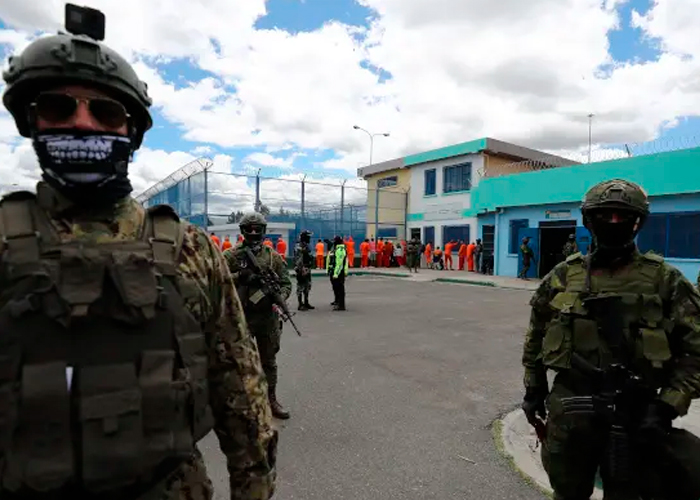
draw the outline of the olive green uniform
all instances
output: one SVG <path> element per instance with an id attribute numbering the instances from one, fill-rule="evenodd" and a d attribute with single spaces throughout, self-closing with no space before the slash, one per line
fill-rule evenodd
<path id="1" fill-rule="evenodd" d="M 281 329 L 279 325 L 279 315 L 273 310 L 273 306 L 269 297 L 259 298 L 259 290 L 254 277 L 249 279 L 242 279 L 243 270 L 249 268 L 245 248 L 251 248 L 262 270 L 272 270 L 279 279 L 281 295 L 285 300 L 291 295 L 292 285 L 287 267 L 279 254 L 274 250 L 264 245 L 249 246 L 245 240 L 236 246 L 224 252 L 225 259 L 231 272 L 242 302 L 248 326 L 258 345 L 263 368 L 270 388 L 270 393 L 274 394 L 278 380 L 276 356 L 280 349 Z"/>
<path id="2" fill-rule="evenodd" d="M 607 342 L 598 332 L 598 325 L 581 300 L 586 293 L 586 260 L 579 252 L 556 266 L 544 279 L 531 300 L 532 312 L 524 346 L 525 386 L 533 390 L 547 388 L 546 369 L 552 369 L 558 372 L 547 400 L 548 413 L 545 443 L 542 448 L 542 459 L 558 499 L 588 499 L 592 493 L 595 475 L 604 451 L 606 431 L 600 427 L 594 417 L 586 415 L 564 415 L 560 402 L 562 397 L 590 394 L 591 389 L 585 381 L 570 374 L 570 357 L 572 352 L 578 353 L 594 365 L 604 367 L 616 361 Z M 691 401 L 700 394 L 700 296 L 680 271 L 666 263 L 657 255 L 635 253 L 631 263 L 615 272 L 606 271 L 594 272 L 591 277 L 591 296 L 620 296 L 624 305 L 626 327 L 624 334 L 634 354 L 632 368 L 660 391 L 660 399 L 670 405 L 681 415 L 686 415 Z M 607 471 L 601 470 L 604 480 Z"/>

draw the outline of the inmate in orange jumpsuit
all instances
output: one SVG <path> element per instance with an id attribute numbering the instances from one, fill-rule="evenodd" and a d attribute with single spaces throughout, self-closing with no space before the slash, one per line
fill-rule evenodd
<path id="1" fill-rule="evenodd" d="M 226 236 L 222 244 L 222 251 L 224 251 L 232 247 L 229 236 Z"/>
<path id="2" fill-rule="evenodd" d="M 384 248 L 385 244 L 383 240 L 379 239 L 376 244 L 376 267 L 381 267 L 383 266 L 383 262 Z"/>
<path id="3" fill-rule="evenodd" d="M 325 269 L 324 260 L 324 256 L 325 246 L 323 242 L 319 240 L 316 245 L 316 269 Z"/>
<path id="4" fill-rule="evenodd" d="M 432 268 L 432 260 L 433 262 L 432 255 L 432 247 L 430 243 L 427 243 L 425 247 L 424 253 L 426 260 L 426 265 L 428 268 Z"/>
<path id="5" fill-rule="evenodd" d="M 240 233 L 237 238 L 237 243 L 239 243 L 243 242 L 244 239 L 242 235 Z"/>
<path id="6" fill-rule="evenodd" d="M 287 244 L 281 237 L 277 239 L 276 250 L 285 262 L 286 262 L 286 256 Z"/>
<path id="7" fill-rule="evenodd" d="M 366 269 L 369 265 L 370 243 L 366 240 L 360 244 L 361 260 L 361 267 Z"/>
<path id="8" fill-rule="evenodd" d="M 212 232 L 211 239 L 213 241 L 217 248 L 221 248 L 221 243 L 219 238 L 213 233 Z"/>
<path id="9" fill-rule="evenodd" d="M 392 242 L 391 241 L 387 241 L 384 247 L 384 267 L 388 267 L 387 268 L 391 266 L 391 259 L 393 255 L 394 250 L 394 246 Z"/>
<path id="10" fill-rule="evenodd" d="M 264 245 L 269 247 L 270 248 L 274 249 L 274 247 L 272 241 L 268 238 L 266 238 L 263 243 Z"/>
<path id="11" fill-rule="evenodd" d="M 464 270 L 466 257 L 467 255 L 467 245 L 464 243 L 462 243 L 459 248 L 458 253 L 458 269 L 460 270 Z"/>
<path id="12" fill-rule="evenodd" d="M 449 242 L 444 245 L 445 264 L 445 268 L 451 270 L 453 269 L 452 251 L 453 249 L 454 243 L 450 242 Z"/>
<path id="13" fill-rule="evenodd" d="M 467 257 L 468 271 L 473 272 L 474 270 L 474 251 L 476 247 L 475 243 L 470 243 L 467 247 Z"/>
<path id="14" fill-rule="evenodd" d="M 349 267 L 354 267 L 355 253 L 355 242 L 351 236 L 349 236 L 346 242 L 347 259 Z"/>

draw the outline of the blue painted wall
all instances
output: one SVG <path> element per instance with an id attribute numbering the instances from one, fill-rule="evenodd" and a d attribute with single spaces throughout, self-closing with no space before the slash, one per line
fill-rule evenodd
<path id="1" fill-rule="evenodd" d="M 652 196 L 700 192 L 700 148 L 696 148 L 596 163 L 557 168 L 492 178 L 484 178 L 472 191 L 472 209 L 476 212 L 493 211 L 500 207 L 512 207 L 573 202 L 580 202 L 586 191 L 596 183 L 614 178 L 622 178 L 638 183 Z"/>
<path id="2" fill-rule="evenodd" d="M 571 217 L 567 220 L 576 220 L 578 226 L 582 226 L 582 217 L 580 211 L 580 202 L 573 203 L 545 204 L 522 207 L 505 208 L 502 213 L 491 213 L 479 217 L 479 234 L 481 234 L 481 227 L 485 224 L 490 224 L 495 220 L 496 232 L 494 274 L 513 277 L 517 275 L 518 265 L 518 255 L 508 253 L 510 240 L 510 220 L 517 219 L 529 219 L 531 228 L 537 228 L 540 221 L 550 220 L 545 216 L 545 211 L 571 210 Z M 650 209 L 652 213 L 684 212 L 700 212 L 700 193 L 671 196 L 651 197 L 650 202 Z M 700 254 L 698 258 L 690 259 L 666 258 L 667 262 L 680 269 L 689 280 L 694 283 L 700 270 Z"/>

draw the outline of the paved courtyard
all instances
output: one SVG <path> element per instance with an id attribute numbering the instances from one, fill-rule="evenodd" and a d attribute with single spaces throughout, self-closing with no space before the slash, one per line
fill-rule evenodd
<path id="1" fill-rule="evenodd" d="M 347 312 L 331 312 L 331 290 L 327 279 L 315 278 L 311 299 L 317 310 L 298 314 L 294 317 L 305 336 L 299 338 L 286 326 L 281 345 L 279 397 L 292 413 L 292 419 L 280 424 L 278 499 L 320 500 L 487 499 L 539 499 L 546 498 L 518 475 L 495 447 L 491 423 L 517 406 L 522 394 L 520 351 L 528 314 L 527 302 L 532 292 L 491 287 L 411 281 L 397 278 L 354 276 L 348 279 Z M 220 499 L 227 498 L 227 471 L 214 436 L 208 436 L 201 444 Z"/>

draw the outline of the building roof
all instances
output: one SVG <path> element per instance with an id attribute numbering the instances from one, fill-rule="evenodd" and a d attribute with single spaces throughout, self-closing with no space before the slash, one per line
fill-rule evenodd
<path id="1" fill-rule="evenodd" d="M 358 169 L 358 176 L 364 178 L 384 172 L 402 168 L 409 168 L 416 165 L 453 157 L 483 152 L 487 154 L 510 158 L 515 162 L 526 160 L 530 160 L 557 167 L 579 164 L 578 162 L 562 157 L 487 137 L 423 152 L 362 167 Z"/>

